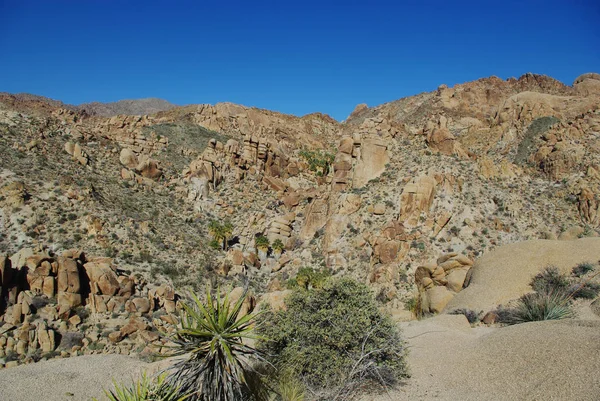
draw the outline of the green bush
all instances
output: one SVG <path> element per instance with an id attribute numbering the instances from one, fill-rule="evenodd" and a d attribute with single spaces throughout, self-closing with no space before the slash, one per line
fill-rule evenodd
<path id="1" fill-rule="evenodd" d="M 335 159 L 335 155 L 326 151 L 321 150 L 313 151 L 305 150 L 299 151 L 299 156 L 305 159 L 309 165 L 309 169 L 314 172 L 318 175 L 327 175 L 329 172 L 329 168 Z"/>
<path id="2" fill-rule="evenodd" d="M 212 237 L 214 242 L 211 242 L 211 247 L 215 247 L 215 244 L 221 244 L 223 250 L 227 250 L 228 241 L 231 237 L 233 232 L 233 225 L 228 221 L 221 223 L 215 220 L 213 220 L 209 223 L 208 228 L 209 232 Z"/>
<path id="3" fill-rule="evenodd" d="M 267 354 L 269 362 L 279 371 L 288 371 L 298 377 L 314 392 L 322 394 L 323 399 L 347 399 L 360 387 L 369 385 L 386 387 L 395 384 L 399 378 L 407 377 L 405 346 L 395 325 L 380 312 L 371 292 L 366 285 L 347 278 L 330 278 L 320 287 L 311 290 L 297 289 L 285 301 L 286 309 L 276 312 L 268 311 L 262 315 L 258 327 L 259 333 L 270 340 L 260 340 L 257 346 Z"/>
<path id="4" fill-rule="evenodd" d="M 281 251 L 284 249 L 284 245 L 282 241 L 280 239 L 276 239 L 273 243 L 272 246 L 273 250 L 276 250 Z"/>
<path id="5" fill-rule="evenodd" d="M 583 283 L 575 283 L 569 288 L 568 293 L 571 294 L 574 299 L 595 299 L 600 292 L 600 284 L 593 282 L 585 282 Z"/>
<path id="6" fill-rule="evenodd" d="M 262 235 L 259 235 L 259 236 L 255 238 L 255 245 L 257 249 L 268 249 L 270 245 L 268 238 Z"/>
<path id="7" fill-rule="evenodd" d="M 173 388 L 178 389 L 177 394 L 181 396 L 190 394 L 187 400 L 198 401 L 265 400 L 267 395 L 259 375 L 253 368 L 253 362 L 263 361 L 261 353 L 247 343 L 257 338 L 253 335 L 254 314 L 239 315 L 247 293 L 247 288 L 235 303 L 231 302 L 229 295 L 213 297 L 207 288 L 205 305 L 193 294 L 193 304 L 182 303 L 183 309 L 180 324 L 174 334 L 168 338 L 176 345 L 171 355 L 184 357 L 171 367 L 172 372 L 167 378 L 167 383 Z"/>
<path id="8" fill-rule="evenodd" d="M 317 270 L 311 267 L 304 267 L 300 268 L 298 272 L 294 278 L 288 280 L 287 285 L 288 289 L 299 289 L 297 288 L 306 289 L 318 288 L 322 287 L 326 280 L 330 278 L 331 274 L 329 270 L 325 269 L 321 270 Z"/>

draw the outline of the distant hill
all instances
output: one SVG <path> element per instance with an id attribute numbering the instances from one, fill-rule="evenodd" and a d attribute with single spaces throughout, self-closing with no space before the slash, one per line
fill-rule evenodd
<path id="1" fill-rule="evenodd" d="M 156 98 L 144 98 L 146 99 L 124 100 L 108 103 L 93 102 L 79 105 L 78 108 L 87 112 L 88 114 L 109 117 L 121 114 L 122 115 L 140 115 L 153 114 L 162 111 L 169 110 L 177 106 L 165 100 Z"/>

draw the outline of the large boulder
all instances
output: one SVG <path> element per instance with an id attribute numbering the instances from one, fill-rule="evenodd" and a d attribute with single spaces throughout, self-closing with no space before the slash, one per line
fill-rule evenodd
<path id="1" fill-rule="evenodd" d="M 546 267 L 551 265 L 557 267 L 562 273 L 569 273 L 573 267 L 580 263 L 600 260 L 600 238 L 584 238 L 576 240 L 568 241 L 544 240 L 533 240 L 516 243 L 499 247 L 478 259 L 473 267 L 469 286 L 457 294 L 448 304 L 447 309 L 463 308 L 481 311 L 488 311 L 494 309 L 499 305 L 503 305 L 532 291 L 530 284 L 532 278 Z"/>
<path id="2" fill-rule="evenodd" d="M 378 177 L 385 171 L 385 167 L 390 161 L 385 141 L 377 138 L 366 138 L 362 140 L 360 147 L 360 155 L 357 159 L 356 165 L 354 166 L 353 185 L 354 188 L 360 188 L 367 184 L 369 181 Z"/>
<path id="3" fill-rule="evenodd" d="M 119 159 L 122 165 L 129 168 L 133 169 L 137 167 L 138 165 L 138 159 L 136 154 L 131 150 L 127 148 L 123 148 L 120 153 L 120 155 Z"/>
<path id="4" fill-rule="evenodd" d="M 93 294 L 110 295 L 116 295 L 120 288 L 120 285 L 117 276 L 115 272 L 108 263 L 102 263 L 88 262 L 83 266 L 90 282 L 90 289 Z"/>

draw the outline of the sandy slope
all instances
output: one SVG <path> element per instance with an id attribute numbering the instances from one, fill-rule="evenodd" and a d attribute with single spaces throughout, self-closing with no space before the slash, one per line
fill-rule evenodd
<path id="1" fill-rule="evenodd" d="M 409 363 L 413 376 L 403 387 L 386 395 L 366 397 L 361 401 L 408 400 L 527 400 L 600 400 L 600 320 L 572 320 L 530 323 L 507 327 L 490 329 L 485 327 L 470 329 L 466 320 L 460 323 L 462 316 L 442 316 L 409 325 L 403 330 L 411 348 Z"/>
<path id="2" fill-rule="evenodd" d="M 505 328 L 470 327 L 463 316 L 442 315 L 431 319 L 403 324 L 404 335 L 410 347 L 409 365 L 413 376 L 402 387 L 387 394 L 365 396 L 361 401 L 411 400 L 600 400 L 600 320 L 571 320 L 522 324 Z M 158 364 L 147 364 L 129 357 L 117 355 L 104 355 L 60 359 L 0 370 L 0 399 L 31 401 L 87 400 L 92 396 L 102 396 L 102 389 L 110 386 L 112 379 L 129 380 L 144 369 L 157 370 Z"/>
<path id="3" fill-rule="evenodd" d="M 522 295 L 532 291 L 529 285 L 533 277 L 547 266 L 552 265 L 558 267 L 563 273 L 569 273 L 573 267 L 582 262 L 596 262 L 600 260 L 600 238 L 584 238 L 571 241 L 532 240 L 507 245 L 500 247 L 478 259 L 474 267 L 470 285 L 454 297 L 447 306 L 445 310 L 452 310 L 458 308 L 465 308 L 485 312 L 493 309 L 497 306 L 518 298 Z"/>

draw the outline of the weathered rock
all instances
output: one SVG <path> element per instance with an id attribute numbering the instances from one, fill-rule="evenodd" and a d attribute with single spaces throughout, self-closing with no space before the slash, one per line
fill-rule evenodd
<path id="1" fill-rule="evenodd" d="M 427 290 L 427 296 L 429 303 L 429 311 L 433 313 L 439 313 L 443 310 L 453 297 L 453 294 L 444 286 L 435 286 Z"/>
<path id="2" fill-rule="evenodd" d="M 133 169 L 137 167 L 139 163 L 138 159 L 136 155 L 132 150 L 125 148 L 123 148 L 120 153 L 119 159 L 121 164 L 128 168 Z"/>
<path id="3" fill-rule="evenodd" d="M 385 171 L 385 167 L 389 162 L 389 156 L 387 152 L 387 146 L 385 142 L 380 139 L 372 138 L 364 138 L 360 145 L 360 154 L 354 167 L 353 181 L 352 182 L 354 188 L 361 188 L 369 181 L 378 177 Z"/>
<path id="4" fill-rule="evenodd" d="M 423 176 L 406 185 L 401 195 L 400 204 L 400 219 L 406 227 L 413 227 L 418 224 L 421 213 L 428 213 L 435 197 L 436 181 L 433 177 Z"/>
<path id="5" fill-rule="evenodd" d="M 157 160 L 148 159 L 140 161 L 135 170 L 143 177 L 155 180 L 162 176 L 162 171 L 159 169 Z"/>
<path id="6" fill-rule="evenodd" d="M 85 271 L 89 279 L 92 293 L 106 295 L 116 295 L 120 288 L 120 285 L 116 274 L 109 264 L 105 263 L 99 263 L 89 262 L 84 265 Z"/>

